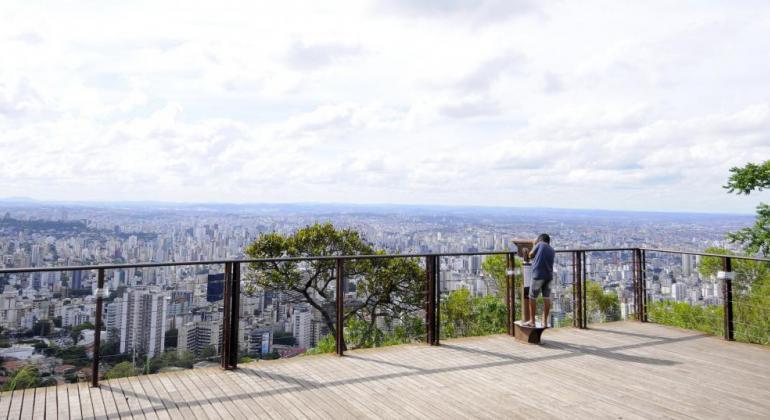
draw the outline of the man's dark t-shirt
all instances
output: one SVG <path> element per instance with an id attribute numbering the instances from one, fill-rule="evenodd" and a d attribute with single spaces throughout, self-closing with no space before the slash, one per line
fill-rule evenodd
<path id="1" fill-rule="evenodd" d="M 553 263 L 554 265 L 555 252 L 551 246 L 544 242 L 539 242 L 533 249 L 534 256 L 532 264 L 532 278 L 550 281 L 553 275 Z"/>

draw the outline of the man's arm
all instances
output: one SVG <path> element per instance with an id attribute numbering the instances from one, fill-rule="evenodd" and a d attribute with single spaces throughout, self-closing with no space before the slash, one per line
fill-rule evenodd
<path id="1" fill-rule="evenodd" d="M 533 243 L 533 247 L 529 254 L 529 258 L 534 258 L 539 247 L 539 242 L 535 241 Z"/>

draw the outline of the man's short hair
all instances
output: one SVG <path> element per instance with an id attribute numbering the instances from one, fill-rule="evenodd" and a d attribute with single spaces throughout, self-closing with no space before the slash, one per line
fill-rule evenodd
<path id="1" fill-rule="evenodd" d="M 550 243 L 550 236 L 547 234 L 543 233 L 538 236 L 538 241 L 541 241 L 546 243 Z"/>

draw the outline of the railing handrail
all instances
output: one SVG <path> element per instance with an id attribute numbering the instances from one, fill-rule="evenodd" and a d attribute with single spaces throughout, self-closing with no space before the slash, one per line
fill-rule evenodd
<path id="1" fill-rule="evenodd" d="M 263 263 L 286 262 L 299 262 L 333 260 L 413 258 L 467 256 L 507 255 L 513 252 L 509 251 L 465 252 L 399 254 L 338 255 L 262 258 L 209 260 L 199 261 L 184 261 L 106 264 L 71 266 L 23 267 L 0 268 L 0 274 L 11 274 L 67 271 L 108 270 L 136 268 L 150 268 L 184 266 L 213 265 L 221 265 L 233 263 Z M 734 259 L 757 261 L 770 263 L 770 258 L 766 258 L 727 254 L 720 254 L 692 251 L 687 251 L 658 248 L 636 247 L 619 247 L 615 248 L 580 248 L 556 249 L 556 253 L 593 252 L 610 252 L 642 250 L 650 252 L 670 253 L 711 257 L 730 257 Z"/>

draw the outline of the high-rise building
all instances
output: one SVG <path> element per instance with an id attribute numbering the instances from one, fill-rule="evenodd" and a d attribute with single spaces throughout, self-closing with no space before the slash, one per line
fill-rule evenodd
<path id="1" fill-rule="evenodd" d="M 296 341 L 298 346 L 302 348 L 310 348 L 312 339 L 312 316 L 310 310 L 304 307 L 295 307 L 292 317 L 292 334 Z"/>
<path id="2" fill-rule="evenodd" d="M 123 297 L 117 299 L 112 303 L 118 306 L 113 309 L 108 307 L 108 325 L 113 324 L 119 329 L 120 353 L 135 352 L 152 357 L 164 351 L 165 321 L 167 314 L 167 301 L 165 295 L 157 287 L 148 289 L 139 289 L 127 291 Z M 112 311 L 115 317 L 113 321 L 109 320 Z"/>
<path id="3" fill-rule="evenodd" d="M 271 327 L 259 327 L 250 331 L 247 336 L 248 342 L 248 354 L 262 356 L 271 352 L 272 350 L 273 333 Z"/>
<path id="4" fill-rule="evenodd" d="M 196 354 L 200 354 L 206 347 L 213 346 L 217 353 L 220 351 L 222 342 L 222 332 L 223 324 L 221 319 L 208 319 L 189 322 L 178 328 L 177 354 L 181 355 L 187 351 Z"/>
<path id="5" fill-rule="evenodd" d="M 82 289 L 83 287 L 83 282 L 84 272 L 80 270 L 77 270 L 72 272 L 71 277 L 72 277 L 71 282 L 71 289 Z"/>
<path id="6" fill-rule="evenodd" d="M 216 274 L 209 274 L 207 278 L 207 302 L 213 302 L 223 300 L 224 282 L 224 273 L 220 273 Z"/>

